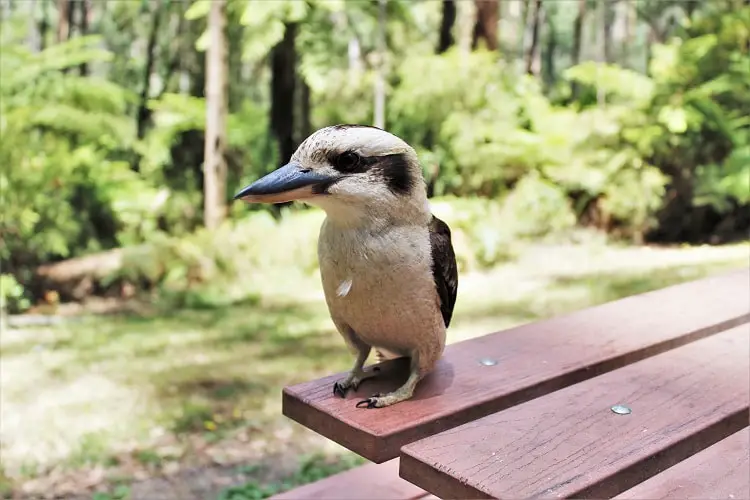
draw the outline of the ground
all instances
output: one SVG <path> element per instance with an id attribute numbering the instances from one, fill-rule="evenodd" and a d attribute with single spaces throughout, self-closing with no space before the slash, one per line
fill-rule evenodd
<path id="1" fill-rule="evenodd" d="M 39 324 L 31 318 L 15 318 L 3 327 L 0 343 L 0 408 L 4 489 L 18 496 L 61 495 L 71 498 L 91 498 L 92 491 L 107 491 L 97 498 L 177 499 L 244 498 L 262 497 L 280 488 L 308 481 L 361 461 L 356 456 L 281 416 L 281 387 L 348 369 L 353 360 L 329 320 L 317 276 L 313 272 L 288 283 L 274 283 L 264 295 L 221 308 L 151 312 L 146 304 L 133 304 L 138 313 L 58 316 L 53 324 Z M 748 265 L 750 247 L 747 243 L 718 247 L 629 247 L 588 240 L 585 244 L 530 245 L 513 261 L 486 272 L 461 275 L 454 322 L 449 332 L 450 343 L 612 300 Z M 229 486 L 246 484 L 230 491 Z"/>

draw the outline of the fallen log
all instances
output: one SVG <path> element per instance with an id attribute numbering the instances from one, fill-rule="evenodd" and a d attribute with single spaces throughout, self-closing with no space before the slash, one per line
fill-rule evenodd
<path id="1" fill-rule="evenodd" d="M 95 293 L 104 291 L 103 282 L 124 268 L 126 255 L 133 251 L 137 251 L 140 247 L 118 248 L 94 254 L 73 258 L 58 262 L 41 265 L 36 269 L 31 287 L 32 291 L 37 298 L 51 291 L 57 292 L 61 301 L 72 300 L 81 300 Z"/>

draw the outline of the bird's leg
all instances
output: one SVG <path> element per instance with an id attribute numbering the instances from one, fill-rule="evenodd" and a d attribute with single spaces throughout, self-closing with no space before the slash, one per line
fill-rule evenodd
<path id="1" fill-rule="evenodd" d="M 418 383 L 424 376 L 426 370 L 419 366 L 418 356 L 414 356 L 411 360 L 410 373 L 408 378 L 404 384 L 398 389 L 385 395 L 377 394 L 356 404 L 357 407 L 378 408 L 386 407 L 411 398 Z"/>
<path id="2" fill-rule="evenodd" d="M 356 390 L 361 382 L 366 379 L 375 376 L 379 370 L 377 367 L 369 370 L 364 370 L 363 366 L 372 348 L 360 342 L 353 342 L 358 352 L 354 366 L 346 378 L 342 380 L 335 382 L 333 390 L 334 394 L 343 398 L 351 387 Z"/>

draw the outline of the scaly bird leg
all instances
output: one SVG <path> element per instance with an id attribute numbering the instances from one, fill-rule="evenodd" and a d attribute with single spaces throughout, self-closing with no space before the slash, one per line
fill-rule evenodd
<path id="1" fill-rule="evenodd" d="M 352 388 L 356 390 L 361 382 L 376 375 L 379 370 L 378 366 L 368 371 L 363 369 L 364 364 L 370 352 L 371 348 L 363 344 L 357 343 L 356 346 L 358 354 L 353 368 L 345 379 L 335 382 L 333 389 L 334 394 L 344 398 L 348 390 Z"/>
<path id="2" fill-rule="evenodd" d="M 357 403 L 356 407 L 377 408 L 386 407 L 411 398 L 418 383 L 423 378 L 423 373 L 416 364 L 412 360 L 412 365 L 410 370 L 410 374 L 406 382 L 397 390 L 384 395 L 376 394 L 369 398 Z"/>

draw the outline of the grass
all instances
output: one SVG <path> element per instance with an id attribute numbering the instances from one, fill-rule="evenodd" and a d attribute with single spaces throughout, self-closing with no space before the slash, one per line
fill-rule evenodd
<path id="1" fill-rule="evenodd" d="M 60 325 L 5 330 L 0 341 L 0 411 L 3 465 L 0 489 L 27 482 L 27 489 L 56 490 L 58 482 L 44 482 L 43 478 L 59 478 L 82 469 L 103 471 L 102 480 L 131 475 L 135 478 L 209 464 L 262 464 L 270 455 L 322 452 L 345 458 L 330 463 L 317 458 L 286 475 L 286 484 L 280 479 L 254 480 L 225 494 L 226 499 L 257 498 L 353 463 L 341 449 L 281 416 L 281 387 L 348 369 L 353 360 L 330 322 L 317 275 L 306 273 L 284 283 L 277 282 L 258 300 L 213 309 L 179 310 L 148 314 L 87 317 Z M 613 246 L 604 242 L 590 241 L 586 245 L 537 244 L 526 247 L 516 260 L 484 273 L 462 274 L 453 325 L 449 332 L 450 343 L 638 293 L 748 265 L 750 247 L 747 243 L 721 247 L 663 248 Z M 312 463 L 325 463 L 320 474 Z M 117 495 L 127 491 L 121 483 Z"/>

